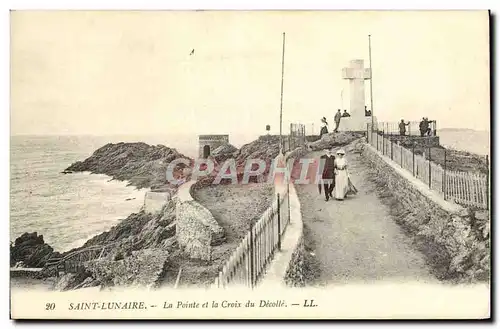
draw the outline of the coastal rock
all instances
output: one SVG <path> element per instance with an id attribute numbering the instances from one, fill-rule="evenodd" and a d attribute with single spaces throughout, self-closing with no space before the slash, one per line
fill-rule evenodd
<path id="1" fill-rule="evenodd" d="M 178 248 L 177 238 L 174 236 L 164 240 L 161 245 L 162 248 L 168 250 L 166 251 L 172 252 Z"/>
<path id="2" fill-rule="evenodd" d="M 314 142 L 307 143 L 307 146 L 310 151 L 315 151 L 334 148 L 335 147 L 339 147 L 347 145 L 352 142 L 358 139 L 363 137 L 363 133 L 351 132 L 340 132 L 336 133 L 331 133 L 323 135 L 322 138 Z"/>
<path id="3" fill-rule="evenodd" d="M 104 259 L 88 262 L 85 266 L 87 270 L 91 272 L 94 279 L 100 282 L 105 286 L 132 286 L 149 287 L 156 284 L 159 280 L 163 271 L 164 266 L 167 261 L 169 253 L 163 249 L 155 248 L 132 251 L 131 255 L 120 260 L 116 261 Z"/>
<path id="4" fill-rule="evenodd" d="M 58 257 L 61 255 L 54 251 L 52 247 L 45 243 L 42 235 L 38 235 L 36 231 L 32 233 L 25 233 L 18 237 L 10 248 L 10 266 L 15 266 L 17 263 L 22 262 L 24 267 L 43 267 L 48 260 L 53 257 Z"/>
<path id="5" fill-rule="evenodd" d="M 118 180 L 128 180 L 130 184 L 140 188 L 146 188 L 154 186 L 158 188 L 162 186 L 168 185 L 165 174 L 169 163 L 174 160 L 180 158 L 185 158 L 191 161 L 193 160 L 187 157 L 175 150 L 162 145 L 151 146 L 145 143 L 127 143 L 121 142 L 116 144 L 109 143 L 98 149 L 88 158 L 83 161 L 76 162 L 64 170 L 65 173 L 88 171 L 99 174 L 106 174 Z"/>
<path id="6" fill-rule="evenodd" d="M 101 283 L 98 281 L 91 277 L 87 277 L 83 282 L 74 287 L 74 289 L 78 289 L 92 287 L 98 286 Z"/>
<path id="7" fill-rule="evenodd" d="M 238 149 L 232 145 L 230 144 L 223 144 L 212 151 L 211 156 L 213 156 L 218 163 L 221 163 L 230 158 L 234 156 L 233 155 Z"/>
<path id="8" fill-rule="evenodd" d="M 118 260 L 128 256 L 131 252 L 147 248 L 162 248 L 164 240 L 174 237 L 176 232 L 175 223 L 175 202 L 169 201 L 158 214 L 149 214 L 142 211 L 131 215 L 109 230 L 91 238 L 81 247 L 73 249 L 64 254 L 65 256 L 71 252 L 93 246 L 108 246 L 107 251 L 108 258 Z"/>
<path id="9" fill-rule="evenodd" d="M 68 290 L 71 285 L 72 281 L 73 282 L 76 275 L 72 273 L 67 273 L 63 275 L 62 275 L 57 282 L 54 288 L 57 291 L 63 291 Z"/>
<path id="10" fill-rule="evenodd" d="M 261 136 L 256 140 L 250 143 L 243 145 L 239 151 L 235 153 L 236 163 L 239 168 L 243 169 L 245 164 L 248 159 L 257 159 L 264 160 L 268 165 L 264 174 L 267 174 L 269 171 L 269 165 L 272 161 L 279 153 L 279 136 L 269 135 L 271 136 Z"/>
<path id="11" fill-rule="evenodd" d="M 265 136 L 261 136 L 256 140 L 250 143 L 243 145 L 239 150 L 237 149 L 231 154 L 229 154 L 230 147 L 226 149 L 219 147 L 221 150 L 225 150 L 229 153 L 224 153 L 224 161 L 217 160 L 217 162 L 213 171 L 210 175 L 199 177 L 197 181 L 193 187 L 193 191 L 212 185 L 212 184 L 219 173 L 223 165 L 225 160 L 232 158 L 235 162 L 238 182 L 242 182 L 244 171 L 248 159 L 255 159 L 264 160 L 266 167 L 263 173 L 259 177 L 255 176 L 250 177 L 249 182 L 255 182 L 264 181 L 269 173 L 272 162 L 279 152 L 279 136 L 271 135 L 267 135 Z M 231 180 L 227 179 L 222 179 L 220 183 L 222 185 L 231 183 Z M 258 165 L 254 164 L 251 170 L 256 170 Z"/>

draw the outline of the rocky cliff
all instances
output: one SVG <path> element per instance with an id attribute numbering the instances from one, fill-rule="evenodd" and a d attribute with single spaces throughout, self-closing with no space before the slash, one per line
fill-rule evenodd
<path id="1" fill-rule="evenodd" d="M 140 142 L 136 143 L 127 143 L 122 142 L 115 144 L 109 143 L 98 149 L 88 158 L 83 161 L 78 161 L 67 168 L 64 173 L 80 172 L 87 171 L 98 174 L 106 174 L 118 180 L 128 180 L 129 184 L 141 188 L 149 188 L 153 189 L 165 187 L 168 183 L 166 177 L 166 171 L 169 163 L 178 158 L 185 158 L 192 160 L 175 149 L 160 145 L 155 146 Z"/>
<path id="2" fill-rule="evenodd" d="M 32 233 L 25 233 L 18 237 L 10 247 L 10 266 L 31 267 L 43 267 L 48 260 L 53 257 L 60 257 L 59 253 L 54 251 L 53 248 L 44 242 L 43 235 L 38 235 L 36 231 Z"/>
<path id="3" fill-rule="evenodd" d="M 97 285 L 105 286 L 122 285 L 136 285 L 149 286 L 155 284 L 161 277 L 170 253 L 178 249 L 176 238 L 175 209 L 175 201 L 170 201 L 157 215 L 141 212 L 132 214 L 117 225 L 106 231 L 88 240 L 83 246 L 66 252 L 63 256 L 73 252 L 93 246 L 107 246 L 108 250 L 103 257 L 85 263 L 83 269 L 77 274 L 67 274 L 59 280 L 57 290 L 63 290 L 79 288 Z"/>
<path id="4" fill-rule="evenodd" d="M 323 135 L 321 139 L 315 140 L 317 141 L 307 143 L 307 148 L 311 151 L 315 151 L 334 148 L 335 147 L 341 147 L 347 145 L 353 141 L 358 139 L 364 136 L 364 133 L 352 132 L 339 132 L 337 133 L 331 133 Z"/>
<path id="5" fill-rule="evenodd" d="M 163 247 L 168 248 L 175 244 L 175 238 L 169 239 L 175 236 L 175 202 L 171 201 L 157 214 L 148 214 L 142 211 L 130 215 L 118 224 L 107 231 L 97 235 L 87 241 L 83 246 L 70 250 L 62 255 L 66 255 L 77 250 L 83 249 L 91 246 L 100 245 L 104 246 L 108 245 L 112 246 L 113 252 L 118 259 L 128 254 L 132 251 L 153 247 Z"/>
<path id="6" fill-rule="evenodd" d="M 261 177 L 265 177 L 269 174 L 269 170 L 272 162 L 279 152 L 279 136 L 271 135 L 268 136 L 261 136 L 255 141 L 245 144 L 239 149 L 234 149 L 230 147 L 221 148 L 220 152 L 215 155 L 214 156 L 217 162 L 211 175 L 200 178 L 193 188 L 196 190 L 211 185 L 215 178 L 218 174 L 222 166 L 227 159 L 235 159 L 238 181 L 242 180 L 245 165 L 248 159 L 257 159 L 264 160 L 266 164 L 266 168 Z M 231 180 L 223 179 L 220 184 L 225 184 L 230 183 Z M 256 181 L 256 177 L 251 177 L 250 182 Z M 257 170 L 257 165 L 253 165 L 252 170 Z"/>
<path id="7" fill-rule="evenodd" d="M 218 163 L 222 163 L 228 159 L 234 156 L 235 152 L 239 151 L 238 150 L 237 148 L 230 144 L 224 144 L 214 149 L 211 155 Z"/>

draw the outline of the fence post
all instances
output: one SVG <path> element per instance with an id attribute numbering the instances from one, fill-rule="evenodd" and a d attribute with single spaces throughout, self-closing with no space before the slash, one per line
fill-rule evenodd
<path id="1" fill-rule="evenodd" d="M 390 143 L 391 141 L 391 160 L 393 160 L 393 142 L 391 139 Z"/>
<path id="2" fill-rule="evenodd" d="M 429 159 L 428 162 L 429 180 L 429 188 L 432 188 L 431 181 L 431 177 L 432 179 L 431 174 L 431 149 L 429 145 L 428 150 Z"/>
<path id="3" fill-rule="evenodd" d="M 253 225 L 250 230 L 250 244 L 249 248 L 250 256 L 250 285 L 252 289 L 254 286 L 255 277 L 254 276 L 254 242 L 253 229 Z"/>
<path id="4" fill-rule="evenodd" d="M 278 225 L 278 250 L 281 250 L 281 221 L 280 204 L 280 195 L 278 192 L 277 197 L 278 198 L 277 201 L 278 201 L 277 204 L 278 211 L 277 215 Z"/>
<path id="5" fill-rule="evenodd" d="M 446 153 L 446 147 L 444 150 L 444 163 L 443 178 L 443 182 L 442 186 L 444 198 L 446 201 L 447 197 L 447 192 L 446 175 L 446 160 L 447 162 Z"/>
<path id="6" fill-rule="evenodd" d="M 415 143 L 413 140 L 412 147 L 412 171 L 414 178 L 415 176 Z"/>
<path id="7" fill-rule="evenodd" d="M 384 147 L 385 141 L 385 128 L 383 125 L 382 138 L 382 155 L 385 155 L 384 149 L 386 148 Z"/>
<path id="8" fill-rule="evenodd" d="M 378 128 L 377 130 L 377 134 L 376 132 L 377 140 L 376 138 L 377 144 L 377 152 L 379 150 L 378 135 Z"/>

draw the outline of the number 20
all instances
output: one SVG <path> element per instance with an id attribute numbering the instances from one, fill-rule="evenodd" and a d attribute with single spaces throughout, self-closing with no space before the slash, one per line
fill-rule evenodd
<path id="1" fill-rule="evenodd" d="M 55 303 L 46 303 L 45 308 L 45 310 L 54 310 L 55 308 Z"/>

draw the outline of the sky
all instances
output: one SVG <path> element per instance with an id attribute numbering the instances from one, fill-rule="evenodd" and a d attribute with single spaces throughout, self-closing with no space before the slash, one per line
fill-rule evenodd
<path id="1" fill-rule="evenodd" d="M 353 59 L 363 59 L 369 67 L 368 34 L 372 34 L 373 108 L 378 121 L 418 120 L 424 116 L 437 120 L 439 128 L 464 128 L 490 130 L 489 28 L 487 11 L 407 11 L 355 11 L 223 12 L 199 11 L 183 12 L 161 11 L 12 11 L 11 16 L 11 134 L 89 134 L 98 135 L 119 134 L 218 134 L 255 135 L 264 134 L 266 124 L 271 125 L 271 133 L 279 133 L 283 32 L 286 32 L 283 95 L 283 131 L 287 133 L 290 122 L 300 122 L 320 128 L 320 118 L 326 116 L 331 122 L 337 109 L 341 107 L 341 90 L 347 107 L 349 94 L 348 81 L 342 79 L 341 71 Z M 366 83 L 366 104 L 370 106 L 369 87 Z"/>

